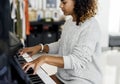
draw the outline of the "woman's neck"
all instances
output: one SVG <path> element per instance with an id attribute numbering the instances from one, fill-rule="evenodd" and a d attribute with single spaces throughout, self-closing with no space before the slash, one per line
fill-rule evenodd
<path id="1" fill-rule="evenodd" d="M 73 21 L 76 21 L 76 16 L 74 15 L 72 15 Z"/>

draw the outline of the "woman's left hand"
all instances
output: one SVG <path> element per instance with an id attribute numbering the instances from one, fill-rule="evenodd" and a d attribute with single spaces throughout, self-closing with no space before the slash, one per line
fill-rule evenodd
<path id="1" fill-rule="evenodd" d="M 37 69 L 43 64 L 45 63 L 45 56 L 40 56 L 40 57 L 32 61 L 27 63 L 23 66 L 23 69 L 26 73 L 31 67 L 34 71 L 33 75 L 34 74 L 36 74 Z"/>

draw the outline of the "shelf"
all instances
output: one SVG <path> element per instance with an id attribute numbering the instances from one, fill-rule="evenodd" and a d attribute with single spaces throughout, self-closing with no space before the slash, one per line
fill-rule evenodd
<path id="1" fill-rule="evenodd" d="M 64 24 L 65 21 L 52 22 L 48 22 L 40 21 L 31 21 L 30 24 L 31 26 L 42 25 L 60 25 Z"/>
<path id="2" fill-rule="evenodd" d="M 50 21 L 52 22 L 38 21 L 31 21 L 30 23 L 32 30 L 31 29 L 31 34 L 28 36 L 27 37 L 26 44 L 28 47 L 36 45 L 40 43 L 46 44 L 51 43 L 57 41 L 60 37 L 61 33 L 60 26 L 64 24 L 65 21 L 60 21 L 56 22 Z"/>

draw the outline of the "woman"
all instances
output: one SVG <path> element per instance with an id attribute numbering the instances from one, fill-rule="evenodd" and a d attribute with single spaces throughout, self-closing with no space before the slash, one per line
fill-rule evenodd
<path id="1" fill-rule="evenodd" d="M 56 82 L 58 84 L 64 83 L 67 84 L 102 84 L 101 81 L 101 72 L 99 68 L 99 64 L 98 62 L 100 54 L 101 49 L 100 46 L 100 30 L 97 22 L 94 17 L 96 15 L 97 7 L 97 1 L 95 0 L 61 0 L 61 2 L 60 6 L 65 16 L 66 15 L 71 15 L 73 19 L 70 19 L 66 21 L 63 27 L 61 38 L 56 42 L 44 45 L 44 47 L 42 44 L 27 48 L 22 49 L 21 55 L 22 54 L 26 52 L 28 53 L 31 52 L 31 56 L 39 51 L 48 53 L 57 54 L 58 56 L 51 55 L 47 54 L 44 55 L 44 54 L 35 60 L 31 62 L 27 63 L 23 66 L 23 68 L 26 72 L 31 66 L 34 70 L 34 74 L 35 74 L 38 67 L 45 63 L 56 66 L 58 67 L 57 72 L 56 74 L 51 76 Z"/>

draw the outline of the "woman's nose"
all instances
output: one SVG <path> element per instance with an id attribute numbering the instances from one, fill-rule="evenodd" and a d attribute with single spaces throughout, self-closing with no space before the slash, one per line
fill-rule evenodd
<path id="1" fill-rule="evenodd" d="M 63 4 L 61 2 L 59 6 L 61 8 L 63 8 Z"/>

